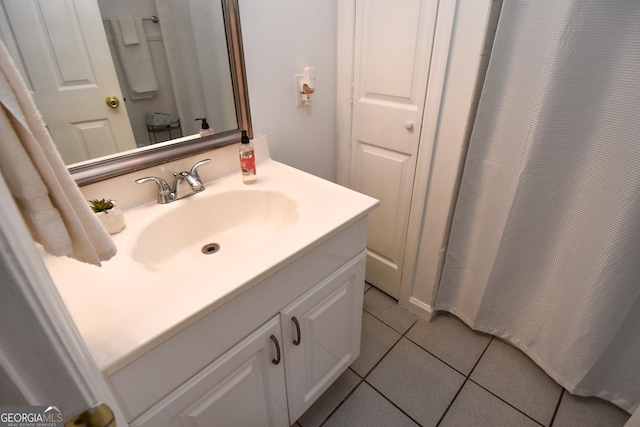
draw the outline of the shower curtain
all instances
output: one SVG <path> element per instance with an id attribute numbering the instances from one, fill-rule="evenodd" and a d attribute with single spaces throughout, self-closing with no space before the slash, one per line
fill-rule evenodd
<path id="1" fill-rule="evenodd" d="M 435 308 L 452 312 L 475 329 L 497 335 L 521 349 L 561 385 L 577 395 L 599 396 L 632 413 L 640 401 L 640 1 L 628 0 L 505 0 L 467 157 Z"/>

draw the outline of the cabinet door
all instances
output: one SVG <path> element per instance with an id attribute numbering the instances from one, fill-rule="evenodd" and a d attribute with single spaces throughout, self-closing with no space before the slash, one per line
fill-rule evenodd
<path id="1" fill-rule="evenodd" d="M 220 357 L 133 422 L 130 426 L 141 427 L 169 427 L 280 426 L 288 425 L 288 419 L 279 318 L 275 317 Z"/>
<path id="2" fill-rule="evenodd" d="M 359 355 L 364 281 L 365 257 L 363 253 L 313 288 L 281 312 L 286 365 L 285 364 L 290 421 L 295 422 L 304 412 Z"/>

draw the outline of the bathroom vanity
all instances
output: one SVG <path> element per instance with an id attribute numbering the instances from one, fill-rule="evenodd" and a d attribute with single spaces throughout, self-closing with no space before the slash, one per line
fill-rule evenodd
<path id="1" fill-rule="evenodd" d="M 296 421 L 359 355 L 368 214 L 379 204 L 376 200 L 269 159 L 266 140 L 254 140 L 258 157 L 256 185 L 243 185 L 237 166 L 237 146 L 225 147 L 181 162 L 185 164 L 209 155 L 219 174 L 207 182 L 205 192 L 165 205 L 150 202 L 124 210 L 128 228 L 114 237 L 119 254 L 100 268 L 65 259 L 44 256 L 47 265 L 87 345 L 131 426 L 260 425 L 287 426 Z M 169 171 L 166 164 L 162 169 L 138 172 L 124 179 L 133 187 L 135 178 Z M 221 249 L 209 254 L 199 249 L 215 241 Z"/>
<path id="2" fill-rule="evenodd" d="M 182 421 L 177 425 L 262 425 L 285 426 L 294 422 L 355 359 L 359 353 L 365 259 L 361 249 L 367 220 L 361 220 L 232 300 L 108 377 L 109 383 L 117 393 L 128 413 L 132 426 L 170 426 L 176 417 Z"/>

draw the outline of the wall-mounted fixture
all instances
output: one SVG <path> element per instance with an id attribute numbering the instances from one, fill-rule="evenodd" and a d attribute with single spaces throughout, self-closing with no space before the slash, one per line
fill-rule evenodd
<path id="1" fill-rule="evenodd" d="M 303 70 L 303 74 L 295 74 L 296 90 L 296 107 L 310 107 L 310 95 L 314 93 L 315 91 L 316 72 L 315 67 L 305 67 Z"/>

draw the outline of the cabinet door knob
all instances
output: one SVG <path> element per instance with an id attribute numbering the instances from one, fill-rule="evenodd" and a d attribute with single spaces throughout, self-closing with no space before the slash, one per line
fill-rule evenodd
<path id="1" fill-rule="evenodd" d="M 409 130 L 409 131 L 413 130 L 414 126 L 413 122 L 407 121 L 404 125 L 405 129 Z"/>
<path id="2" fill-rule="evenodd" d="M 281 355 L 280 348 L 277 338 L 273 335 L 271 335 L 270 338 L 273 342 L 275 344 L 276 350 L 276 358 L 272 360 L 272 362 L 274 365 L 278 365 L 280 363 L 281 359 Z"/>
<path id="3" fill-rule="evenodd" d="M 296 330 L 297 338 L 293 340 L 293 344 L 297 346 L 301 343 L 301 332 L 299 323 L 296 317 L 294 315 L 292 318 L 292 322 L 294 323 Z"/>

